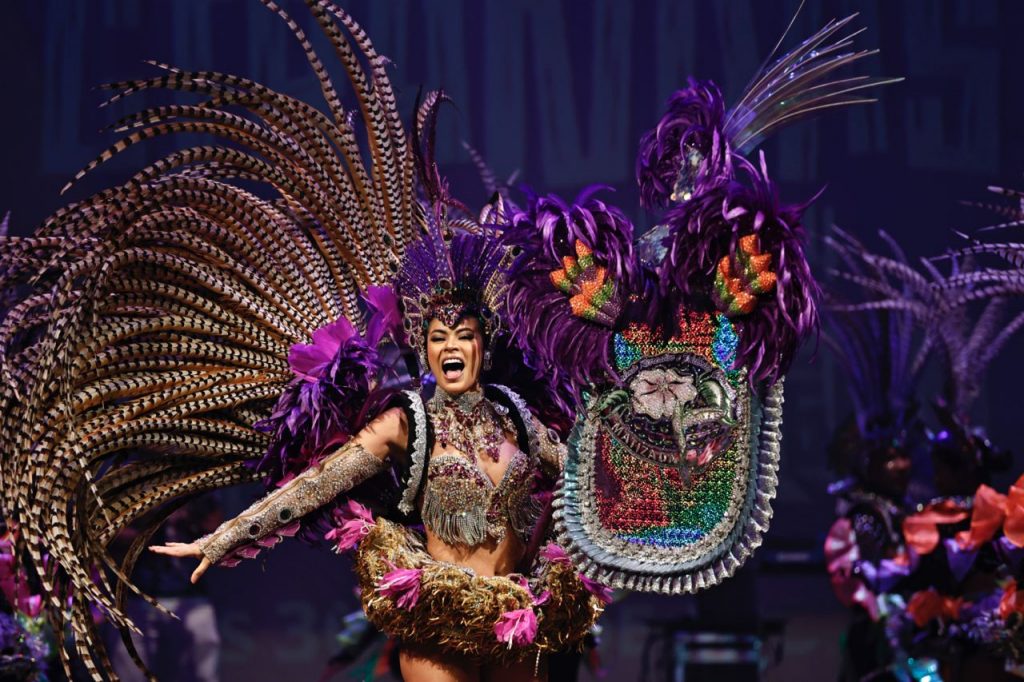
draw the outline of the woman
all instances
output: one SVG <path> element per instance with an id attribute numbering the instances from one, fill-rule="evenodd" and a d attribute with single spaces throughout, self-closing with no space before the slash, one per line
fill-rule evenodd
<path id="1" fill-rule="evenodd" d="M 196 542 L 153 546 L 149 549 L 163 555 L 201 559 L 191 579 L 196 582 L 210 567 L 244 545 L 258 542 L 392 466 L 400 473 L 403 501 L 411 501 L 425 529 L 425 551 L 431 563 L 445 570 L 458 566 L 469 591 L 477 589 L 472 579 L 506 577 L 524 568 L 525 553 L 538 519 L 533 480 L 542 464 L 557 472 L 562 446 L 536 433 L 539 425 L 518 395 L 504 387 L 483 387 L 479 379 L 488 354 L 485 350 L 486 324 L 493 302 L 484 301 L 470 285 L 471 271 L 494 266 L 503 249 L 483 235 L 458 234 L 450 250 L 442 239 L 434 242 L 434 250 L 415 245 L 409 256 L 421 264 L 434 252 L 452 251 L 436 267 L 453 266 L 448 278 L 430 277 L 412 282 L 410 276 L 400 277 L 399 291 L 408 310 L 429 300 L 413 317 L 429 321 L 426 329 L 409 335 L 423 343 L 425 361 L 436 387 L 428 402 L 409 390 L 337 450 L 212 533 Z M 575 595 L 557 597 L 560 608 L 573 605 L 576 633 L 545 634 L 542 613 L 541 636 L 526 644 L 513 632 L 507 642 L 487 631 L 482 649 L 466 633 L 455 643 L 416 631 L 415 623 L 404 623 L 401 595 L 394 605 L 382 606 L 380 595 L 388 589 L 389 578 L 371 564 L 387 564 L 374 551 L 361 553 L 358 566 L 365 606 L 374 624 L 402 640 L 401 669 L 406 680 L 538 679 L 540 651 L 583 636 L 601 608 L 576 578 Z M 538 589 L 519 573 L 500 587 L 531 601 L 550 587 L 542 581 Z M 449 608 L 443 616 L 460 629 L 477 616 Z M 430 601 L 430 574 L 418 577 L 416 601 Z M 397 563 L 405 570 L 422 570 L 424 563 L 405 550 Z M 431 280 L 454 281 L 454 288 L 429 297 L 425 292 L 438 291 Z M 502 614 L 482 615 L 487 630 L 492 630 Z M 485 654 L 498 646 L 510 652 L 496 659 Z M 391 525 L 401 538 L 412 533 Z"/>

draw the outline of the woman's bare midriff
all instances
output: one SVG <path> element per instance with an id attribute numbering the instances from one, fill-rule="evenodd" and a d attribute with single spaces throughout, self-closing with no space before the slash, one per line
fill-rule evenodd
<path id="1" fill-rule="evenodd" d="M 511 529 L 507 530 L 505 537 L 501 542 L 490 542 L 471 547 L 463 545 L 451 545 L 441 540 L 427 529 L 427 551 L 435 560 L 454 564 L 472 569 L 479 576 L 503 576 L 515 572 L 525 550 L 524 546 Z"/>
<path id="2" fill-rule="evenodd" d="M 503 576 L 515 572 L 525 552 L 525 546 L 513 530 L 506 525 L 506 532 L 501 542 L 491 541 L 473 546 L 448 544 L 431 532 L 429 528 L 426 529 L 426 550 L 435 560 L 454 564 L 472 569 L 479 576 Z M 512 458 L 519 450 L 510 437 L 501 447 L 499 461 L 495 462 L 477 457 L 477 466 L 496 484 L 502 480 Z M 432 454 L 437 455 L 445 451 L 436 443 Z"/>

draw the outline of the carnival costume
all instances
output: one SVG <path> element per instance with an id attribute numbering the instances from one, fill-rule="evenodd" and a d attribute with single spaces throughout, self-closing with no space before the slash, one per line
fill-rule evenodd
<path id="1" fill-rule="evenodd" d="M 892 606 L 885 596 L 896 592 L 906 574 L 902 563 L 907 557 L 902 524 L 910 509 L 909 488 L 913 464 L 926 452 L 926 432 L 918 407 L 918 380 L 933 348 L 907 311 L 841 311 L 834 308 L 849 304 L 835 286 L 827 291 L 830 305 L 825 305 L 825 339 L 842 368 L 853 406 L 853 415 L 837 428 L 829 447 L 830 464 L 842 477 L 829 486 L 829 493 L 835 496 L 837 518 L 829 530 L 823 551 L 835 596 L 851 610 L 851 619 L 844 637 L 840 680 L 901 679 L 893 670 L 908 658 L 890 645 L 885 620 Z M 850 258 L 844 264 L 863 278 L 863 266 Z M 835 240 L 851 239 L 835 227 Z"/>
<path id="2" fill-rule="evenodd" d="M 927 679 L 941 671 L 941 679 L 975 679 L 1024 670 L 1024 635 L 1017 589 L 1024 553 L 1024 536 L 1020 535 L 1024 477 L 1003 494 L 991 487 L 991 473 L 1008 468 L 1010 454 L 991 444 L 982 427 L 971 424 L 970 408 L 980 392 L 985 369 L 1024 323 L 1020 297 L 1024 290 L 1016 265 L 1023 249 L 1018 242 L 985 243 L 977 239 L 939 259 L 923 260 L 924 271 L 912 267 L 899 247 L 890 237 L 891 255 L 873 254 L 851 236 L 838 231 L 831 242 L 845 264 L 838 274 L 863 290 L 863 301 L 836 303 L 837 314 L 860 315 L 864 320 L 850 328 L 878 328 L 876 318 L 896 320 L 888 347 L 903 362 L 910 380 L 929 356 L 939 358 L 945 377 L 944 392 L 933 401 L 934 426 L 922 443 L 931 454 L 933 496 L 913 506 L 893 504 L 902 518 L 888 534 L 887 551 L 873 556 L 863 552 L 858 530 L 835 522 L 825 548 L 837 594 L 846 604 L 858 603 L 885 632 L 892 659 L 880 662 L 876 675 L 887 672 L 895 679 Z M 914 390 L 911 381 L 893 381 L 890 393 L 877 403 L 887 405 L 896 438 L 913 431 Z M 990 207 L 1011 220 L 992 229 L 1020 226 L 1022 217 L 1019 208 Z M 915 355 L 907 354 L 913 345 L 910 319 L 922 335 Z M 846 360 L 856 364 L 859 351 L 848 343 Z M 986 257 L 994 257 L 996 266 L 982 267 Z M 994 188 L 1014 198 L 1018 193 Z"/>
<path id="3" fill-rule="evenodd" d="M 294 31 L 318 80 L 330 114 L 242 77 L 157 65 L 163 76 L 113 84 L 113 100 L 155 87 L 195 92 L 206 98 L 201 104 L 160 106 L 127 116 L 117 127 L 129 134 L 86 167 L 83 174 L 143 139 L 181 131 L 213 134 L 236 146 L 197 146 L 173 153 L 135 174 L 128 182 L 60 210 L 28 238 L 4 240 L 0 290 L 18 295 L 2 324 L 2 507 L 24 529 L 20 541 L 46 593 L 45 610 L 60 638 L 69 624 L 77 652 L 96 679 L 113 677 L 89 610 L 98 605 L 129 639 L 123 607 L 136 560 L 161 520 L 193 495 L 262 478 L 275 491 L 198 543 L 206 557 L 227 566 L 293 535 L 356 548 L 363 603 L 370 622 L 409 645 L 496 661 L 518 660 L 573 645 L 587 632 L 614 586 L 679 593 L 711 586 L 737 569 L 767 529 L 776 485 L 782 378 L 799 342 L 816 326 L 816 288 L 803 254 L 802 206 L 779 203 L 763 156 L 754 164 L 741 154 L 783 124 L 820 109 L 866 101 L 859 93 L 880 79 L 830 77 L 871 52 L 847 50 L 853 37 L 837 37 L 850 20 L 835 21 L 759 72 L 736 106 L 727 110 L 715 84 L 695 81 L 671 98 L 667 115 L 642 141 L 637 173 L 645 207 L 664 211 L 662 224 L 636 244 L 626 215 L 586 190 L 571 204 L 552 196 L 532 196 L 521 208 L 504 195 L 477 217 L 451 195 L 433 160 L 433 127 L 443 94 L 424 96 L 410 134 L 402 124 L 383 59 L 350 16 L 326 0 L 306 0 L 353 86 L 362 132 L 302 30 L 271 0 L 264 0 Z M 479 320 L 491 348 L 507 350 L 494 367 L 530 390 L 488 384 L 480 394 L 422 396 L 413 386 L 426 372 L 425 330 L 432 318 L 452 325 L 468 315 Z M 527 549 L 521 573 L 491 577 L 435 560 L 425 551 L 419 523 L 448 543 L 471 546 L 515 533 Z M 388 408 L 403 410 L 409 434 L 406 451 L 385 463 L 350 439 Z M 504 433 L 518 448 L 502 481 L 490 481 L 471 454 L 493 457 Z M 130 523 L 142 530 L 124 557 L 112 558 L 107 545 Z M 539 481 L 560 475 L 555 500 Z M 557 535 L 568 551 L 548 541 L 552 507 Z M 277 198 L 265 199 L 245 188 L 255 181 Z M 432 455 L 437 442 L 469 454 Z"/>

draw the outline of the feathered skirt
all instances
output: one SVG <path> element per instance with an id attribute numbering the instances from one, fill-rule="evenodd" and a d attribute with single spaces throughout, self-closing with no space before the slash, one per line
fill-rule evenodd
<path id="1" fill-rule="evenodd" d="M 422 534 L 380 517 L 359 544 L 354 566 L 361 586 L 362 605 L 369 621 L 378 629 L 412 647 L 456 654 L 491 663 L 520 661 L 541 653 L 562 651 L 580 646 L 608 600 L 603 588 L 581 578 L 565 555 L 553 547 L 540 554 L 529 577 L 515 574 L 502 577 L 477 576 L 470 569 L 435 560 L 426 551 Z"/>

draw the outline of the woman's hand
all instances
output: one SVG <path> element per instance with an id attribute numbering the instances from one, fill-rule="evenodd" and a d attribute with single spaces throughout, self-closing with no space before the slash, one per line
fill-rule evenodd
<path id="1" fill-rule="evenodd" d="M 186 543 L 170 542 L 165 545 L 154 545 L 149 547 L 149 550 L 155 553 L 173 557 L 190 557 L 201 558 L 199 565 L 191 575 L 190 582 L 194 585 L 211 565 L 210 560 L 204 556 L 197 543 Z"/>

